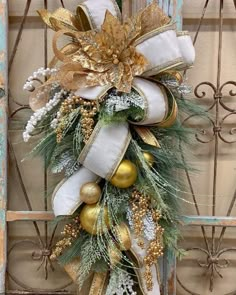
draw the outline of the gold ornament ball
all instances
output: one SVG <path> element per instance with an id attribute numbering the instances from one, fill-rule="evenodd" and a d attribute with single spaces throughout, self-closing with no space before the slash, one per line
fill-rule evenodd
<path id="1" fill-rule="evenodd" d="M 110 228 L 108 213 L 108 211 L 107 207 L 103 207 L 103 208 L 98 204 L 86 204 L 83 208 L 80 214 L 80 220 L 81 226 L 84 230 L 93 235 L 97 235 L 96 234 L 105 232 L 106 230 Z M 98 225 L 98 217 L 101 221 Z M 106 225 L 106 227 L 105 228 L 104 221 Z M 101 222 L 101 226 L 100 228 L 100 224 Z M 103 216 L 100 215 L 103 214 Z"/>
<path id="2" fill-rule="evenodd" d="M 148 164 L 148 165 L 152 167 L 155 161 L 154 157 L 151 153 L 147 152 L 143 152 L 143 155 Z"/>
<path id="3" fill-rule="evenodd" d="M 136 182 L 137 176 L 137 169 L 135 165 L 131 161 L 127 160 L 123 160 L 120 164 L 118 168 L 113 176 L 110 181 L 115 187 L 122 188 L 127 188 L 131 186 Z"/>
<path id="4" fill-rule="evenodd" d="M 98 202 L 101 196 L 101 189 L 99 185 L 97 183 L 93 182 L 90 182 L 83 184 L 80 190 L 80 197 L 81 201 L 85 202 L 87 204 L 94 204 Z"/>

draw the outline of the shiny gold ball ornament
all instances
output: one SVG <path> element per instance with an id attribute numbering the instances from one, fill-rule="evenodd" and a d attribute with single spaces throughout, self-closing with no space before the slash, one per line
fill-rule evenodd
<path id="1" fill-rule="evenodd" d="M 104 233 L 105 231 L 110 229 L 108 211 L 107 207 L 102 207 L 98 204 L 86 204 L 81 211 L 80 216 L 80 223 L 82 228 L 89 233 L 93 235 L 95 235 L 99 233 Z"/>
<path id="2" fill-rule="evenodd" d="M 150 167 L 152 167 L 155 161 L 155 159 L 153 155 L 151 153 L 147 152 L 143 152 L 143 155 L 146 161 Z"/>
<path id="3" fill-rule="evenodd" d="M 86 203 L 87 204 L 94 204 L 98 202 L 101 196 L 101 189 L 99 185 L 97 183 L 93 182 L 90 182 L 83 184 L 80 190 L 80 199 L 81 201 Z"/>
<path id="4" fill-rule="evenodd" d="M 114 174 L 110 181 L 113 186 L 120 188 L 127 188 L 131 186 L 136 182 L 137 176 L 137 168 L 135 164 L 128 160 L 123 160 L 120 164 L 118 168 Z"/>

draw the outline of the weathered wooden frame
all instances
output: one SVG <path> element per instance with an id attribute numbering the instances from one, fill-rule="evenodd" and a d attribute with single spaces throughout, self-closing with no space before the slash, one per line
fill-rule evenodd
<path id="1" fill-rule="evenodd" d="M 7 51 L 7 33 L 8 29 L 7 24 L 8 24 L 7 1 L 5 0 L 0 0 L 0 293 L 5 293 L 5 278 L 7 255 L 7 231 L 6 227 L 7 223 L 6 221 L 7 199 L 7 107 L 8 79 L 7 58 L 8 60 Z"/>

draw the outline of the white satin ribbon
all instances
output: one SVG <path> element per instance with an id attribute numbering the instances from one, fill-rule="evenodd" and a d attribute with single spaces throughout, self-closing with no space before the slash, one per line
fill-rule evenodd
<path id="1" fill-rule="evenodd" d="M 158 123 L 164 120 L 168 112 L 168 101 L 166 95 L 165 90 L 155 83 L 145 79 L 136 77 L 133 81 L 133 87 L 143 98 L 145 102 L 145 115 L 142 121 L 133 123 L 136 125 L 149 125 Z"/>
<path id="2" fill-rule="evenodd" d="M 109 86 L 94 86 L 92 87 L 81 88 L 79 89 L 75 92 L 75 95 L 83 98 L 89 100 L 97 100 L 103 97 L 111 87 Z"/>
<path id="3" fill-rule="evenodd" d="M 155 75 L 164 70 L 170 69 L 177 66 L 182 64 L 183 60 L 181 52 L 179 47 L 178 40 L 176 34 L 175 26 L 172 24 L 160 28 L 156 30 L 152 31 L 137 39 L 135 43 L 137 51 L 145 56 L 149 62 L 147 67 L 145 71 L 141 76 L 151 76 Z"/>
<path id="4" fill-rule="evenodd" d="M 177 33 L 178 40 L 178 44 L 184 61 L 184 68 L 186 68 L 192 66 L 195 60 L 195 49 L 192 42 L 191 37 L 187 31 L 182 31 Z"/>
<path id="5" fill-rule="evenodd" d="M 55 189 L 52 198 L 52 206 L 55 216 L 64 216 L 73 214 L 78 207 L 81 203 L 80 198 L 80 189 L 82 185 L 88 182 L 96 182 L 99 178 L 98 176 L 89 170 L 82 166 L 79 170 L 66 180 L 64 180 L 60 183 L 58 185 Z"/>
<path id="6" fill-rule="evenodd" d="M 104 126 L 102 126 L 98 123 L 95 128 L 88 142 L 85 147 L 82 151 L 79 158 L 79 162 L 85 167 L 94 173 L 101 177 L 109 180 L 118 167 L 126 151 L 130 141 L 130 135 L 128 123 L 124 122 L 125 123 L 115 123 Z"/>
<path id="7" fill-rule="evenodd" d="M 120 19 L 121 19 L 121 16 L 119 8 L 115 0 L 87 0 L 85 1 L 84 1 L 78 6 L 77 11 L 79 10 L 82 11 L 90 22 L 91 29 L 100 29 L 103 23 L 106 11 L 106 10 L 110 11 L 113 15 Z"/>

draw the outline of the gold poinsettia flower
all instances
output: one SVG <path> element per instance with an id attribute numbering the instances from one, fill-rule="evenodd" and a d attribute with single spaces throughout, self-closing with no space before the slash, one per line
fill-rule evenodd
<path id="1" fill-rule="evenodd" d="M 138 53 L 133 45 L 132 45 L 136 37 L 140 35 L 141 29 L 141 22 L 140 18 L 133 19 L 123 24 L 107 10 L 104 22 L 99 32 L 95 31 L 79 32 L 74 34 L 75 40 L 78 46 L 78 51 L 71 56 L 71 65 L 77 66 L 79 71 L 83 70 L 81 77 L 84 83 L 81 84 L 81 81 L 75 71 L 73 74 L 77 79 L 77 84 L 74 79 L 73 85 L 75 89 L 86 86 L 110 85 L 123 92 L 130 92 L 133 77 L 142 74 L 147 64 L 147 60 L 142 54 Z M 68 77 L 67 73 L 64 77 L 68 83 Z M 64 74 L 66 69 L 62 67 Z"/>
<path id="2" fill-rule="evenodd" d="M 59 69 L 57 77 L 63 87 L 73 90 L 86 87 L 104 85 L 111 86 L 122 92 L 130 92 L 132 83 L 134 76 L 140 76 L 144 72 L 148 62 L 146 58 L 140 53 L 136 51 L 134 44 L 136 39 L 148 32 L 153 30 L 168 23 L 170 20 L 154 2 L 122 24 L 119 20 L 108 11 L 106 12 L 104 21 L 99 31 L 95 30 L 86 31 L 86 32 L 79 31 L 78 26 L 73 15 L 69 15 L 69 20 L 65 21 L 68 17 L 68 13 L 64 14 L 65 18 L 62 23 L 62 10 L 53 14 L 47 14 L 44 10 L 41 15 L 46 23 L 57 32 L 54 39 L 54 51 L 56 56 L 63 62 Z M 73 37 L 73 43 L 69 44 L 69 47 L 74 47 L 70 54 L 65 54 L 56 48 L 56 40 L 63 34 L 69 35 Z"/>

